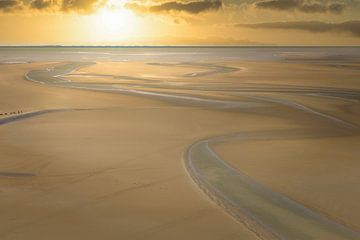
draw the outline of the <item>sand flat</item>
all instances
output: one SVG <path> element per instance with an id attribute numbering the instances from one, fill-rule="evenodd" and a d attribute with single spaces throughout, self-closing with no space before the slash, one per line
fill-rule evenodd
<path id="1" fill-rule="evenodd" d="M 354 117 L 357 107 L 356 98 L 350 101 L 322 98 L 318 103 L 315 96 L 301 96 L 325 89 L 326 94 L 336 94 L 351 90 L 350 95 L 357 96 L 356 70 L 336 73 L 348 77 L 342 86 L 338 85 L 329 90 L 326 86 L 338 77 L 325 69 L 320 81 L 316 83 L 309 73 L 324 66 L 313 67 L 303 63 L 292 63 L 281 73 L 271 70 L 283 68 L 283 63 L 227 62 L 214 62 L 216 73 L 207 74 L 209 67 L 200 67 L 206 74 L 192 77 L 188 75 L 193 70 L 199 71 L 199 67 L 150 65 L 146 62 L 119 63 L 103 62 L 81 68 L 64 77 L 73 82 L 47 83 L 42 84 L 23 79 L 28 71 L 64 66 L 69 63 L 36 63 L 16 65 L 0 65 L 0 73 L 0 100 L 5 110 L 22 109 L 27 112 L 51 109 L 55 111 L 0 125 L 0 180 L 2 197 L 0 201 L 1 218 L 0 239 L 38 239 L 40 235 L 52 239 L 120 239 L 258 239 L 256 234 L 227 214 L 222 207 L 210 200 L 191 179 L 184 165 L 184 155 L 187 148 L 200 139 L 227 134 L 262 131 L 274 132 L 292 129 L 305 129 L 323 138 L 310 140 L 306 139 L 278 140 L 272 141 L 282 158 L 277 158 L 267 141 L 232 142 L 216 145 L 215 149 L 222 158 L 264 185 L 275 189 L 309 207 L 356 229 L 358 225 L 358 216 L 350 211 L 359 196 L 343 185 L 356 184 L 357 150 L 351 142 L 359 142 L 356 132 L 324 116 L 296 107 L 294 101 L 341 118 L 341 105 L 355 111 L 348 111 L 344 120 L 357 124 Z M 153 78 L 155 73 L 159 74 L 159 68 L 164 78 L 179 84 L 171 87 L 163 83 L 151 84 L 145 79 L 123 81 L 140 85 L 128 87 L 129 92 L 123 91 L 121 84 L 113 84 L 111 79 L 116 75 L 134 76 L 144 78 Z M 338 159 L 330 162 L 327 171 L 334 171 L 341 166 L 344 181 L 340 181 L 321 172 L 325 160 L 318 160 L 320 154 L 330 154 Z M 288 176 L 284 170 L 296 170 L 300 169 L 308 174 L 299 174 L 297 181 L 288 183 Z M 345 192 L 346 200 L 335 203 L 326 203 L 326 199 L 332 199 Z M 248 150 L 248 157 L 255 156 L 257 162 L 243 162 L 243 158 L 237 158 Z M 291 78 L 294 71 L 308 73 L 301 76 Z M 341 156 L 349 157 L 345 165 L 338 161 Z M 319 174 L 325 177 L 311 189 Z M 323 186 L 327 183 L 334 184 L 338 191 Z M 310 152 L 301 159 L 293 158 L 291 154 L 302 157 L 305 150 Z M 231 67 L 238 68 L 244 67 L 245 71 L 230 71 Z M 263 164 L 264 158 L 275 165 Z M 188 89 L 183 89 L 183 83 L 188 84 Z M 270 96 L 278 101 L 269 101 Z M 281 104 L 285 100 L 292 104 Z M 241 144 L 247 145 L 243 151 Z M 310 163 L 313 171 L 308 171 Z M 282 167 L 284 160 L 288 165 Z M 315 190 L 316 194 L 307 193 Z M 354 136 L 347 136 L 351 132 Z"/>
<path id="2" fill-rule="evenodd" d="M 260 182 L 270 187 L 275 191 L 280 192 L 289 197 L 313 209 L 318 210 L 328 216 L 355 228 L 359 229 L 360 216 L 358 206 L 359 192 L 356 186 L 359 179 L 357 172 L 359 165 L 358 157 L 359 153 L 359 137 L 355 137 L 342 137 L 311 139 L 274 140 L 270 141 L 263 140 L 243 141 L 235 141 L 216 145 L 215 148 L 218 154 L 230 164 Z"/>
<path id="3" fill-rule="evenodd" d="M 182 162 L 182 154 L 187 145 L 205 131 L 213 132 L 213 126 L 219 121 L 238 121 L 231 114 L 227 117 L 221 114 L 181 108 L 157 101 L 116 94 L 57 88 L 34 84 L 23 79 L 23 74 L 34 66 L 30 65 L 6 75 L 6 80 L 1 90 L 5 92 L 17 91 L 17 106 L 32 109 L 41 109 L 53 107 L 82 108 L 95 108 L 95 110 L 53 113 L 1 126 L 1 170 L 5 172 L 27 172 L 35 175 L 28 178 L 0 176 L 2 196 L 0 206 L 2 212 L 0 233 L 1 239 L 38 239 L 40 233 L 42 237 L 54 239 L 77 239 L 81 238 L 94 239 L 104 238 L 111 239 L 126 238 L 167 239 L 175 234 L 178 239 L 190 238 L 211 239 L 236 238 L 256 239 L 249 230 L 240 225 L 204 196 L 191 181 L 184 170 Z M 186 114 L 193 115 L 191 119 L 186 118 Z M 2 66 L 3 71 L 8 71 L 7 67 Z"/>

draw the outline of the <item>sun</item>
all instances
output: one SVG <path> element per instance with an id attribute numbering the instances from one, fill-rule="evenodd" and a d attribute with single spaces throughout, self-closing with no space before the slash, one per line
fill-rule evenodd
<path id="1" fill-rule="evenodd" d="M 137 27 L 137 20 L 135 14 L 131 11 L 123 7 L 123 5 L 115 4 L 115 1 L 109 1 L 105 6 L 98 10 L 96 14 L 92 15 L 89 23 L 91 28 L 92 34 L 98 40 L 105 41 L 109 41 L 124 40 L 132 37 L 136 33 Z"/>

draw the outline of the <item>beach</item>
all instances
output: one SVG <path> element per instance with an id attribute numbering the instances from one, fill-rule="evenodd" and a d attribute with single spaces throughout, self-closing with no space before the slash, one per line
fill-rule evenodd
<path id="1" fill-rule="evenodd" d="M 359 235 L 359 179 L 358 175 L 360 91 L 357 48 L 339 59 L 337 52 L 330 54 L 324 50 L 306 55 L 311 49 L 293 50 L 296 54 L 280 49 L 250 50 L 259 52 L 259 60 L 245 50 L 242 59 L 234 59 L 229 50 L 172 50 L 170 55 L 163 54 L 169 49 L 152 50 L 146 49 L 139 57 L 139 49 L 134 53 L 127 49 L 122 56 L 118 48 L 109 54 L 100 54 L 104 49 L 88 50 L 90 54 L 81 53 L 72 59 L 57 53 L 37 54 L 34 49 L 24 51 L 24 63 L 0 63 L 0 94 L 1 112 L 11 114 L 0 117 L 0 210 L 0 239 L 241 239 L 356 239 Z M 267 190 L 253 191 L 264 196 L 264 210 L 258 212 L 245 203 L 252 198 L 232 198 L 240 186 L 227 177 L 245 174 L 254 187 Z M 213 164 L 226 163 L 225 170 L 235 171 L 221 178 L 207 164 L 206 151 L 200 150 L 190 159 L 191 147 L 204 140 L 217 157 Z M 267 215 L 269 198 L 289 199 L 281 203 L 286 212 L 279 215 L 271 209 L 271 216 Z M 302 229 L 292 216 L 294 210 L 311 227 Z M 193 57 L 188 52 L 201 52 Z M 235 178 L 243 184 L 248 180 Z M 8 57 L 18 57 L 17 51 Z M 98 58 L 112 54 L 116 57 Z M 336 229 L 329 235 L 328 228 Z M 276 227 L 271 224 L 278 218 Z"/>

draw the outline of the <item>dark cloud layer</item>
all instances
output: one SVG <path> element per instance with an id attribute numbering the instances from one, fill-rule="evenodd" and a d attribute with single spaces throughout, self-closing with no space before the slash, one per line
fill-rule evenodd
<path id="1" fill-rule="evenodd" d="M 204 0 L 200 1 L 184 2 L 180 2 L 174 1 L 161 3 L 156 5 L 147 6 L 137 3 L 130 3 L 126 4 L 126 7 L 133 10 L 145 12 L 159 13 L 164 12 L 186 12 L 192 14 L 197 14 L 203 12 L 215 10 L 219 10 L 222 6 L 222 1 L 220 0 Z"/>
<path id="2" fill-rule="evenodd" d="M 40 10 L 44 10 L 50 8 L 54 11 L 69 12 L 90 13 L 94 11 L 105 4 L 108 0 L 37 0 L 0 0 L 0 11 L 6 12 L 10 12 L 22 9 L 23 8 L 29 10 L 33 9 Z M 139 1 L 127 3 L 125 7 L 138 11 L 157 13 L 166 12 L 185 12 L 193 14 L 214 10 L 219 10 L 222 6 L 222 0 L 195 0 L 197 1 L 185 2 L 171 1 L 167 1 L 152 5 L 148 6 Z"/>
<path id="3" fill-rule="evenodd" d="M 330 13 L 339 14 L 345 9 L 346 5 L 340 2 L 317 2 L 301 0 L 270 0 L 268 1 L 262 1 L 255 3 L 256 8 L 275 10 L 286 11 L 300 11 L 306 13 Z"/>
<path id="4" fill-rule="evenodd" d="M 273 22 L 269 23 L 249 24 L 236 24 L 235 26 L 239 27 L 243 27 L 257 29 L 272 29 L 295 30 L 302 30 L 317 33 L 330 32 L 345 33 L 349 33 L 356 37 L 360 37 L 360 21 L 349 21 L 341 23 L 328 23 L 317 21 L 296 21 L 294 22 Z"/>
<path id="5" fill-rule="evenodd" d="M 150 7 L 150 11 L 154 12 L 169 11 L 182 11 L 186 12 L 193 13 L 193 14 L 203 12 L 205 11 L 216 10 L 220 9 L 222 5 L 222 1 L 195 1 L 193 2 L 186 3 L 174 2 L 168 2 L 158 5 Z"/>
<path id="6" fill-rule="evenodd" d="M 105 2 L 106 1 L 100 0 L 63 0 L 61 8 L 61 10 L 66 12 L 69 11 L 73 11 L 86 13 L 94 11 L 98 7 L 102 6 Z"/>
<path id="7" fill-rule="evenodd" d="M 12 12 L 20 10 L 33 10 L 31 9 L 40 10 L 45 10 L 50 8 L 54 11 L 66 12 L 70 12 L 89 13 L 95 11 L 99 7 L 103 5 L 107 0 L 61 0 L 63 1 L 57 0 L 34 0 L 30 1 L 26 0 L 0 0 L 0 11 L 7 12 Z"/>
<path id="8" fill-rule="evenodd" d="M 0 11 L 9 12 L 16 10 L 18 10 L 22 8 L 22 2 L 18 0 L 0 0 Z"/>
<path id="9" fill-rule="evenodd" d="M 48 8 L 51 6 L 52 6 L 52 2 L 50 1 L 39 0 L 35 0 L 31 2 L 30 5 L 31 8 L 41 10 Z"/>

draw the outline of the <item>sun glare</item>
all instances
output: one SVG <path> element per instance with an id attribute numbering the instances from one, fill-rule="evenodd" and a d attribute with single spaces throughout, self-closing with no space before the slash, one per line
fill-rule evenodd
<path id="1" fill-rule="evenodd" d="M 137 21 L 136 17 L 133 12 L 124 8 L 122 5 L 117 4 L 113 1 L 109 1 L 103 8 L 99 9 L 97 13 L 91 16 L 91 30 L 96 38 L 96 40 L 107 41 L 125 40 L 131 37 L 135 34 L 137 27 Z"/>

